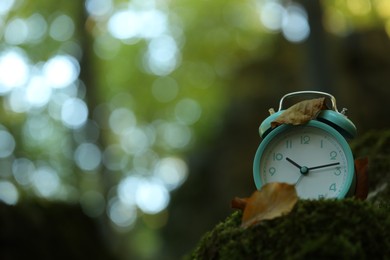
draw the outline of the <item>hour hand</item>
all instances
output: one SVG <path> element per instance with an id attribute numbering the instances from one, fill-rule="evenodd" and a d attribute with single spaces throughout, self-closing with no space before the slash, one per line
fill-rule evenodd
<path id="1" fill-rule="evenodd" d="M 341 163 L 339 162 L 335 162 L 337 163 L 333 163 L 321 165 L 312 167 L 309 167 L 308 170 L 312 170 L 317 169 L 328 167 L 338 165 Z"/>
<path id="2" fill-rule="evenodd" d="M 286 160 L 295 166 L 300 169 L 303 167 L 299 165 L 299 164 L 292 160 L 288 157 L 286 157 Z"/>

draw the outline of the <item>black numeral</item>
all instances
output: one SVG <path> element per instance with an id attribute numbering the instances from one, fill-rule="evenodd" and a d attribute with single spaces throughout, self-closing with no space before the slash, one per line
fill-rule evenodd
<path id="1" fill-rule="evenodd" d="M 337 152 L 335 151 L 331 151 L 330 154 L 330 160 L 336 160 L 337 154 Z"/>
<path id="2" fill-rule="evenodd" d="M 283 159 L 283 155 L 280 153 L 273 153 L 273 158 L 274 162 L 275 160 L 279 161 Z"/>
<path id="3" fill-rule="evenodd" d="M 269 171 L 270 175 L 272 176 L 276 173 L 276 169 L 274 167 L 270 167 L 268 171 Z"/>
<path id="4" fill-rule="evenodd" d="M 332 183 L 329 188 L 330 191 L 336 191 L 336 183 Z"/>
<path id="5" fill-rule="evenodd" d="M 310 140 L 310 136 L 306 135 L 302 136 L 301 137 L 301 144 L 309 144 Z"/>

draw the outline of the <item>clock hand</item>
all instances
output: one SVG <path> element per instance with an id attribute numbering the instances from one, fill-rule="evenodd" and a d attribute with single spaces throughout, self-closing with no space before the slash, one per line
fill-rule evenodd
<path id="1" fill-rule="evenodd" d="M 337 163 L 333 163 L 317 166 L 313 167 L 309 167 L 308 170 L 312 170 L 322 168 L 333 166 L 338 165 L 341 163 L 339 162 L 335 162 Z"/>
<path id="2" fill-rule="evenodd" d="M 290 158 L 286 157 L 286 160 L 295 166 L 300 169 L 303 167 L 301 166 L 292 160 Z"/>
<path id="3" fill-rule="evenodd" d="M 291 158 L 286 157 L 286 160 L 295 166 L 300 169 L 300 173 L 303 174 L 307 174 L 309 172 L 309 168 L 308 168 L 305 166 L 301 166 L 297 163 L 290 159 Z"/>
<path id="4" fill-rule="evenodd" d="M 305 175 L 303 174 L 301 174 L 298 179 L 294 185 L 295 186 L 297 186 Z"/>

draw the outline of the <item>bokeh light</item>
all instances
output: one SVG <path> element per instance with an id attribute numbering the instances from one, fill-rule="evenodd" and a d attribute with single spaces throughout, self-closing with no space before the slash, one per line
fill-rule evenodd
<path id="1" fill-rule="evenodd" d="M 179 149 L 183 149 L 190 144 L 192 137 L 192 133 L 189 127 L 183 124 L 174 122 L 162 122 L 158 128 L 160 136 L 161 134 L 162 143 L 169 148 Z"/>
<path id="2" fill-rule="evenodd" d="M 70 98 L 66 100 L 62 106 L 61 111 L 61 119 L 64 125 L 72 129 L 76 129 L 82 126 L 86 123 L 88 116 L 88 108 L 84 101 L 80 99 L 76 98 Z"/>
<path id="3" fill-rule="evenodd" d="M 26 95 L 25 100 L 21 100 L 17 103 L 25 103 L 29 104 L 34 107 L 39 107 L 46 106 L 48 102 L 49 102 L 51 97 L 52 91 L 50 87 L 42 76 L 35 76 L 31 78 L 26 88 Z"/>
<path id="4" fill-rule="evenodd" d="M 259 7 L 260 15 L 260 19 L 263 25 L 268 29 L 272 31 L 280 31 L 282 27 L 282 23 L 284 15 L 286 11 L 285 9 L 280 3 L 272 1 L 267 1 L 264 5 Z"/>
<path id="5" fill-rule="evenodd" d="M 154 174 L 157 178 L 161 179 L 165 187 L 169 190 L 173 190 L 180 186 L 186 179 L 188 175 L 188 167 L 186 163 L 182 159 L 173 157 L 168 157 L 160 160 L 156 165 L 154 170 Z"/>
<path id="6" fill-rule="evenodd" d="M 154 179 L 142 179 L 138 185 L 135 195 L 135 200 L 138 207 L 144 212 L 150 214 L 157 214 L 163 210 L 167 207 L 170 200 L 170 196 L 168 191 L 163 184 L 158 181 Z"/>
<path id="7" fill-rule="evenodd" d="M 370 1 L 368 0 L 356 0 L 354 1 L 348 0 L 346 1 L 348 9 L 355 15 L 360 16 L 365 15 L 370 13 L 371 9 L 372 6 Z"/>
<path id="8" fill-rule="evenodd" d="M 22 127 L 22 131 L 25 144 L 32 146 L 31 147 L 43 145 L 44 146 L 47 141 L 52 137 L 54 129 L 53 123 L 48 116 L 44 115 L 35 115 L 28 118 L 24 123 Z"/>
<path id="9" fill-rule="evenodd" d="M 54 88 L 61 88 L 65 87 L 74 82 L 77 78 L 80 70 L 78 62 L 73 57 L 66 55 L 56 55 L 50 59 L 46 62 L 43 68 L 43 74 L 46 79 L 48 84 Z"/>
<path id="10" fill-rule="evenodd" d="M 90 15 L 94 16 L 95 18 L 107 15 L 113 8 L 113 4 L 111 0 L 87 0 L 86 2 L 85 0 L 85 5 L 86 9 Z"/>
<path id="11" fill-rule="evenodd" d="M 148 52 L 145 55 L 145 60 L 147 68 L 152 73 L 160 76 L 164 76 L 169 74 L 179 65 L 180 61 L 180 53 L 177 45 L 175 40 L 171 36 L 167 35 L 163 35 L 150 41 L 148 48 Z"/>
<path id="12" fill-rule="evenodd" d="M 295 5 L 289 5 L 283 18 L 283 23 L 282 30 L 284 37 L 288 40 L 292 42 L 298 43 L 303 41 L 308 38 L 310 32 L 310 28 L 308 22 L 307 14 L 303 7 L 293 4 Z"/>
<path id="13" fill-rule="evenodd" d="M 12 88 L 17 87 L 22 87 L 27 81 L 29 77 L 30 71 L 29 62 L 27 57 L 25 53 L 21 49 L 15 48 L 3 51 L 0 55 L 0 95 L 8 93 Z"/>
<path id="14" fill-rule="evenodd" d="M 12 90 L 7 98 L 5 105 L 7 109 L 13 111 L 17 113 L 23 113 L 28 111 L 31 107 L 31 106 L 27 101 L 26 103 L 27 97 L 27 92 L 25 88 L 14 88 Z"/>
<path id="15" fill-rule="evenodd" d="M 73 22 L 72 18 L 67 15 L 63 14 L 61 14 L 56 17 L 52 22 L 50 26 L 49 33 L 49 34 L 53 39 L 61 42 L 69 40 L 73 36 L 75 28 L 74 22 Z"/>
<path id="16" fill-rule="evenodd" d="M 134 113 L 130 110 L 126 108 L 118 108 L 112 112 L 109 118 L 109 125 L 112 131 L 117 134 L 119 135 L 123 133 L 127 130 L 129 130 L 135 127 L 137 123 L 136 117 Z"/>
<path id="17" fill-rule="evenodd" d="M 151 10 L 144 10 L 144 11 L 129 9 L 126 9 L 117 11 L 113 14 L 108 22 L 108 29 L 111 34 L 117 39 L 126 40 L 140 38 L 153 38 L 158 36 L 165 32 L 167 28 L 167 19 L 164 13 L 158 10 L 153 9 Z"/>
<path id="18" fill-rule="evenodd" d="M 39 13 L 34 13 L 26 20 L 28 28 L 28 32 L 27 41 L 28 43 L 37 44 L 41 42 L 46 34 L 48 29 L 48 26 L 46 21 L 44 17 Z"/>
<path id="19" fill-rule="evenodd" d="M 74 155 L 74 159 L 79 168 L 85 171 L 91 171 L 96 170 L 99 166 L 101 162 L 102 157 L 100 149 L 95 144 L 91 143 L 81 143 L 76 149 Z"/>
<path id="20" fill-rule="evenodd" d="M 186 98 L 181 100 L 176 104 L 175 109 L 175 115 L 177 120 L 187 125 L 191 125 L 195 123 L 200 119 L 202 111 L 200 104 L 196 101 L 195 100 Z"/>
<path id="21" fill-rule="evenodd" d="M 0 14 L 5 15 L 3 14 L 7 14 L 12 8 L 15 2 L 15 0 L 4 0 L 0 2 Z"/>
<path id="22" fill-rule="evenodd" d="M 375 6 L 376 11 L 382 18 L 386 19 L 390 18 L 390 2 L 385 0 L 378 0 L 376 1 L 375 2 Z"/>
<path id="23" fill-rule="evenodd" d="M 289 4 L 285 6 L 278 1 L 264 1 L 263 3 L 258 5 L 260 20 L 266 29 L 272 32 L 281 32 L 286 39 L 291 42 L 298 43 L 302 42 L 308 38 L 310 31 L 307 14 L 304 8 L 300 4 L 294 3 Z"/>
<path id="24" fill-rule="evenodd" d="M 15 141 L 13 137 L 9 132 L 5 130 L 1 130 L 1 127 L 0 129 L 0 158 L 4 158 L 10 156 L 13 152 L 16 146 Z"/>
<path id="25" fill-rule="evenodd" d="M 324 25 L 325 27 L 328 31 L 337 35 L 341 35 L 342 36 L 347 34 L 349 30 L 349 28 L 347 20 L 344 14 L 339 9 L 335 8 L 329 8 L 325 13 Z"/>
<path id="26" fill-rule="evenodd" d="M 137 218 L 137 211 L 135 206 L 122 203 L 118 198 L 115 198 L 111 199 L 108 205 L 108 215 L 113 222 L 115 224 L 119 227 L 126 228 L 134 224 Z"/>
<path id="27" fill-rule="evenodd" d="M 31 182 L 31 178 L 33 174 L 35 171 L 35 166 L 33 162 L 26 158 L 18 158 L 13 161 L 12 168 L 12 172 L 14 177 L 17 182 L 18 183 L 23 186 L 29 186 Z"/>
<path id="28" fill-rule="evenodd" d="M 2 201 L 7 204 L 11 205 L 15 205 L 18 201 L 19 197 L 19 194 L 15 186 L 15 185 L 8 181 L 0 181 L 0 201 Z"/>
<path id="29" fill-rule="evenodd" d="M 18 45 L 23 43 L 27 41 L 28 35 L 29 30 L 27 22 L 23 19 L 19 18 L 15 18 L 8 22 L 4 34 L 5 41 L 13 45 Z"/>
<path id="30" fill-rule="evenodd" d="M 44 166 L 39 166 L 34 172 L 32 176 L 32 184 L 34 189 L 38 196 L 46 198 L 49 198 L 56 195 L 56 193 L 58 193 L 60 186 L 60 179 L 57 172 L 51 167 L 50 166 L 46 166 L 42 165 Z"/>
<path id="31" fill-rule="evenodd" d="M 136 192 L 141 182 L 141 178 L 132 174 L 122 179 L 119 184 L 118 187 L 117 194 L 118 192 L 118 197 L 122 203 L 134 206 L 135 204 L 136 206 L 136 199 L 135 201 Z"/>
<path id="32" fill-rule="evenodd" d="M 122 149 L 127 153 L 133 155 L 144 152 L 145 151 L 152 145 L 151 141 L 148 137 L 147 133 L 141 128 L 137 127 L 138 128 L 127 129 L 129 130 L 124 131 L 121 135 L 120 141 Z"/>

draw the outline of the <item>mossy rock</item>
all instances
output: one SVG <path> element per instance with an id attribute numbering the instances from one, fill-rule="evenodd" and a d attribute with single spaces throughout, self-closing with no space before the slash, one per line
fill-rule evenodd
<path id="1" fill-rule="evenodd" d="M 235 212 L 212 230 L 204 235 L 197 247 L 188 258 L 193 259 L 227 259 L 231 260 L 238 259 L 370 259 L 390 259 L 390 204 L 380 206 L 367 202 L 348 199 L 344 200 L 323 200 L 317 201 L 305 200 L 299 201 L 290 213 L 281 217 L 270 220 L 266 220 L 246 229 L 240 227 L 242 211 Z"/>

